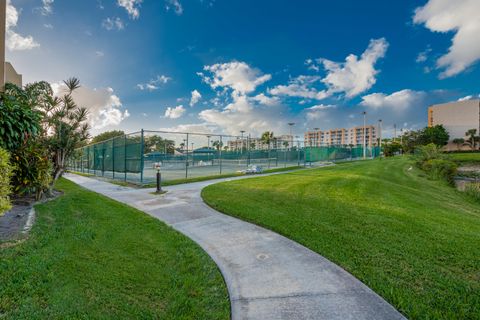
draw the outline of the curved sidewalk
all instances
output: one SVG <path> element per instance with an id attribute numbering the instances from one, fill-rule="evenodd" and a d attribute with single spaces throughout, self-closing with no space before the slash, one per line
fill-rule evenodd
<path id="1" fill-rule="evenodd" d="M 257 319 L 261 320 L 278 319 L 370 319 L 405 319 L 400 313 L 361 282 L 341 268 L 314 252 L 291 240 L 263 228 L 220 213 L 209 207 L 201 200 L 200 192 L 206 186 L 224 180 L 231 180 L 236 178 L 208 181 L 167 187 L 168 193 L 161 196 L 150 194 L 154 189 L 133 189 L 67 173 L 66 178 L 86 188 L 141 210 L 173 227 L 199 244 L 213 259 L 221 270 L 228 288 L 232 310 L 232 319 Z"/>

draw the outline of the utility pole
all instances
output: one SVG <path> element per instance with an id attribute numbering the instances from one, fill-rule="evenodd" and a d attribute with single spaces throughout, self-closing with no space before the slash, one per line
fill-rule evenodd
<path id="1" fill-rule="evenodd" d="M 394 142 L 396 142 L 397 134 L 397 129 L 396 131 L 397 127 L 395 123 L 394 125 Z"/>
<path id="2" fill-rule="evenodd" d="M 241 154 L 243 154 L 244 140 L 244 135 L 245 131 L 243 130 L 239 131 L 241 132 Z"/>
<path id="3" fill-rule="evenodd" d="M 366 111 L 364 111 L 362 112 L 363 116 L 363 149 L 363 159 L 366 159 L 366 113 L 367 115 Z"/>

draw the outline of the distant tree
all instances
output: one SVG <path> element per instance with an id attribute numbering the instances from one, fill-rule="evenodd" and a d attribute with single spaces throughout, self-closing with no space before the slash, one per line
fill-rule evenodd
<path id="1" fill-rule="evenodd" d="M 114 130 L 110 131 L 107 131 L 100 134 L 96 136 L 92 139 L 91 143 L 97 143 L 105 141 L 111 139 L 115 137 L 124 136 L 125 134 L 125 132 L 121 130 Z"/>
<path id="2" fill-rule="evenodd" d="M 218 151 L 220 150 L 223 145 L 223 142 L 222 142 L 218 140 L 212 142 L 212 146 Z"/>
<path id="3" fill-rule="evenodd" d="M 454 140 L 453 138 L 453 143 L 457 145 L 457 148 L 459 151 L 460 147 L 461 146 L 465 143 L 465 140 L 462 138 L 455 138 Z"/>
<path id="4" fill-rule="evenodd" d="M 466 144 L 470 145 L 470 146 L 473 151 L 476 147 L 476 143 L 479 139 L 478 135 L 477 137 L 476 135 L 477 131 L 476 129 L 469 129 L 465 134 L 468 138 L 466 142 Z"/>
<path id="5" fill-rule="evenodd" d="M 400 143 L 395 141 L 390 141 L 390 142 L 383 145 L 383 151 L 385 156 L 388 157 L 393 156 L 400 151 L 402 147 Z"/>
<path id="6" fill-rule="evenodd" d="M 169 154 L 173 154 L 174 150 L 175 142 L 171 140 L 165 139 L 157 135 L 152 135 L 154 136 L 146 136 L 144 142 L 145 146 L 144 146 L 146 151 L 151 152 L 163 152 Z"/>
<path id="7" fill-rule="evenodd" d="M 262 133 L 261 138 L 262 143 L 268 146 L 269 149 L 272 141 L 274 138 L 274 133 L 269 131 L 265 131 L 267 132 Z"/>
<path id="8" fill-rule="evenodd" d="M 290 147 L 289 146 L 289 142 L 287 141 L 283 141 L 283 146 L 286 148 Z"/>
<path id="9" fill-rule="evenodd" d="M 403 134 L 402 139 L 401 138 L 402 143 L 401 147 L 404 153 L 413 153 L 416 147 L 421 144 L 421 140 L 422 130 L 414 131 L 413 130 L 407 132 Z"/>
<path id="10" fill-rule="evenodd" d="M 424 128 L 421 132 L 419 137 L 420 141 L 419 141 L 421 145 L 426 145 L 432 143 L 438 146 L 443 146 L 447 144 L 449 140 L 450 137 L 447 131 L 443 126 L 444 125 L 435 125 L 437 126 L 428 127 Z"/>

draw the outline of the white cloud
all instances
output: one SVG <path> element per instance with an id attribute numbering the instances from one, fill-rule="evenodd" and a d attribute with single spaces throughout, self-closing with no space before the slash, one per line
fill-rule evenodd
<path id="1" fill-rule="evenodd" d="M 124 28 L 124 24 L 122 20 L 118 17 L 113 17 L 115 18 L 107 18 L 102 21 L 102 27 L 109 31 L 112 30 L 123 30 Z"/>
<path id="2" fill-rule="evenodd" d="M 43 26 L 47 29 L 53 29 L 54 28 L 52 24 L 44 24 Z"/>
<path id="3" fill-rule="evenodd" d="M 428 56 L 431 52 L 432 50 L 429 45 L 426 49 L 418 54 L 416 60 L 417 63 L 422 63 L 427 61 L 428 60 Z"/>
<path id="4" fill-rule="evenodd" d="M 131 19 L 138 19 L 140 15 L 139 8 L 143 0 L 117 0 L 118 7 L 119 6 L 125 8 Z"/>
<path id="5" fill-rule="evenodd" d="M 318 59 L 318 63 L 322 63 L 327 73 L 326 77 L 322 80 L 328 88 L 328 93 L 345 93 L 347 97 L 351 98 L 371 88 L 375 83 L 378 72 L 375 68 L 375 64 L 379 59 L 384 57 L 389 43 L 383 38 L 370 40 L 369 46 L 364 52 L 359 59 L 356 55 L 352 54 L 348 55 L 344 63 L 335 62 L 325 59 Z"/>
<path id="6" fill-rule="evenodd" d="M 260 85 L 271 79 L 271 74 L 262 74 L 260 70 L 251 67 L 244 62 L 238 62 L 234 61 L 228 63 L 220 64 L 216 64 L 204 67 L 204 71 L 212 73 L 211 77 L 203 74 L 204 73 L 199 73 L 205 83 L 209 84 L 213 89 L 222 88 L 229 88 L 233 90 L 233 95 L 247 94 L 253 92 Z"/>
<path id="7" fill-rule="evenodd" d="M 333 109 L 337 107 L 336 105 L 330 105 L 318 104 L 320 105 L 315 105 L 311 107 L 305 109 L 306 113 L 307 120 L 317 120 L 324 116 L 325 116 L 324 110 L 325 111 L 331 109 Z"/>
<path id="8" fill-rule="evenodd" d="M 165 7 L 167 11 L 173 9 L 174 11 L 177 15 L 181 15 L 183 12 L 183 8 L 179 0 L 165 0 Z"/>
<path id="9" fill-rule="evenodd" d="M 253 99 L 253 100 L 261 104 L 268 106 L 270 106 L 278 104 L 281 101 L 276 97 L 271 97 L 267 96 L 263 93 L 261 93 L 251 98 Z"/>
<path id="10" fill-rule="evenodd" d="M 157 75 L 156 78 L 152 79 L 147 83 L 143 83 L 137 84 L 137 88 L 141 90 L 154 91 L 159 89 L 161 85 L 167 84 L 170 80 L 171 82 L 172 78 L 164 75 Z"/>
<path id="11" fill-rule="evenodd" d="M 191 97 L 189 105 L 192 107 L 196 104 L 201 100 L 202 96 L 198 90 L 193 90 L 191 93 Z"/>
<path id="12" fill-rule="evenodd" d="M 464 101 L 478 99 L 480 98 L 480 95 L 476 96 L 472 95 L 469 95 L 458 99 L 457 101 Z"/>
<path id="13" fill-rule="evenodd" d="M 399 112 L 403 111 L 413 106 L 417 106 L 422 107 L 427 94 L 423 91 L 416 91 L 408 89 L 400 90 L 389 95 L 382 93 L 373 93 L 362 97 L 362 101 L 360 105 L 371 108 L 376 109 L 382 109 L 387 108 Z"/>
<path id="14" fill-rule="evenodd" d="M 302 76 L 295 78 L 290 81 L 288 85 L 279 85 L 271 89 L 269 89 L 269 93 L 273 95 L 283 95 L 293 97 L 298 97 L 312 99 L 321 100 L 326 98 L 329 94 L 324 90 L 320 91 L 311 86 L 322 79 L 317 76 Z"/>
<path id="15" fill-rule="evenodd" d="M 437 68 L 445 70 L 440 73 L 440 78 L 450 77 L 460 73 L 480 59 L 480 41 L 477 40 L 480 33 L 480 21 L 478 13 L 480 12 L 480 1 L 476 0 L 429 0 L 425 6 L 417 8 L 414 15 L 413 22 L 419 24 L 424 24 L 430 31 L 443 33 L 454 32 L 455 34 L 448 52 L 439 58 L 436 62 Z"/>
<path id="16" fill-rule="evenodd" d="M 42 7 L 39 8 L 39 10 L 41 14 L 46 16 L 49 15 L 53 13 L 53 6 L 54 0 L 42 0 Z"/>
<path id="17" fill-rule="evenodd" d="M 19 18 L 19 13 L 16 8 L 12 5 L 10 0 L 7 0 L 6 17 L 6 46 L 9 50 L 13 51 L 18 50 L 29 50 L 41 46 L 33 38 L 32 36 L 23 36 L 17 33 L 13 30 L 17 25 Z"/>
<path id="18" fill-rule="evenodd" d="M 165 116 L 166 118 L 175 119 L 180 118 L 185 112 L 186 111 L 182 104 L 178 106 L 174 107 L 168 107 L 165 112 Z"/>
<path id="19" fill-rule="evenodd" d="M 96 51 L 95 54 L 97 57 L 104 57 L 105 55 L 103 51 Z"/>
<path id="20" fill-rule="evenodd" d="M 113 88 L 93 89 L 83 86 L 82 86 L 73 92 L 73 98 L 78 106 L 87 108 L 89 113 L 89 122 L 93 129 L 101 129 L 110 126 L 115 126 L 120 124 L 124 120 L 130 116 L 128 110 L 123 111 L 121 110 L 123 106 L 119 97 L 114 94 Z M 64 83 L 53 83 L 52 88 L 56 96 L 61 96 L 65 93 L 67 88 Z"/>

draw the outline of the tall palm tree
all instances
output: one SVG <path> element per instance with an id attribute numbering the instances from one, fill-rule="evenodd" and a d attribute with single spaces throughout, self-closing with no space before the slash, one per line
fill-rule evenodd
<path id="1" fill-rule="evenodd" d="M 469 129 L 465 134 L 468 138 L 468 143 L 470 146 L 472 150 L 474 150 L 476 146 L 476 140 L 478 140 L 478 137 L 476 136 L 477 130 L 475 129 Z"/>

